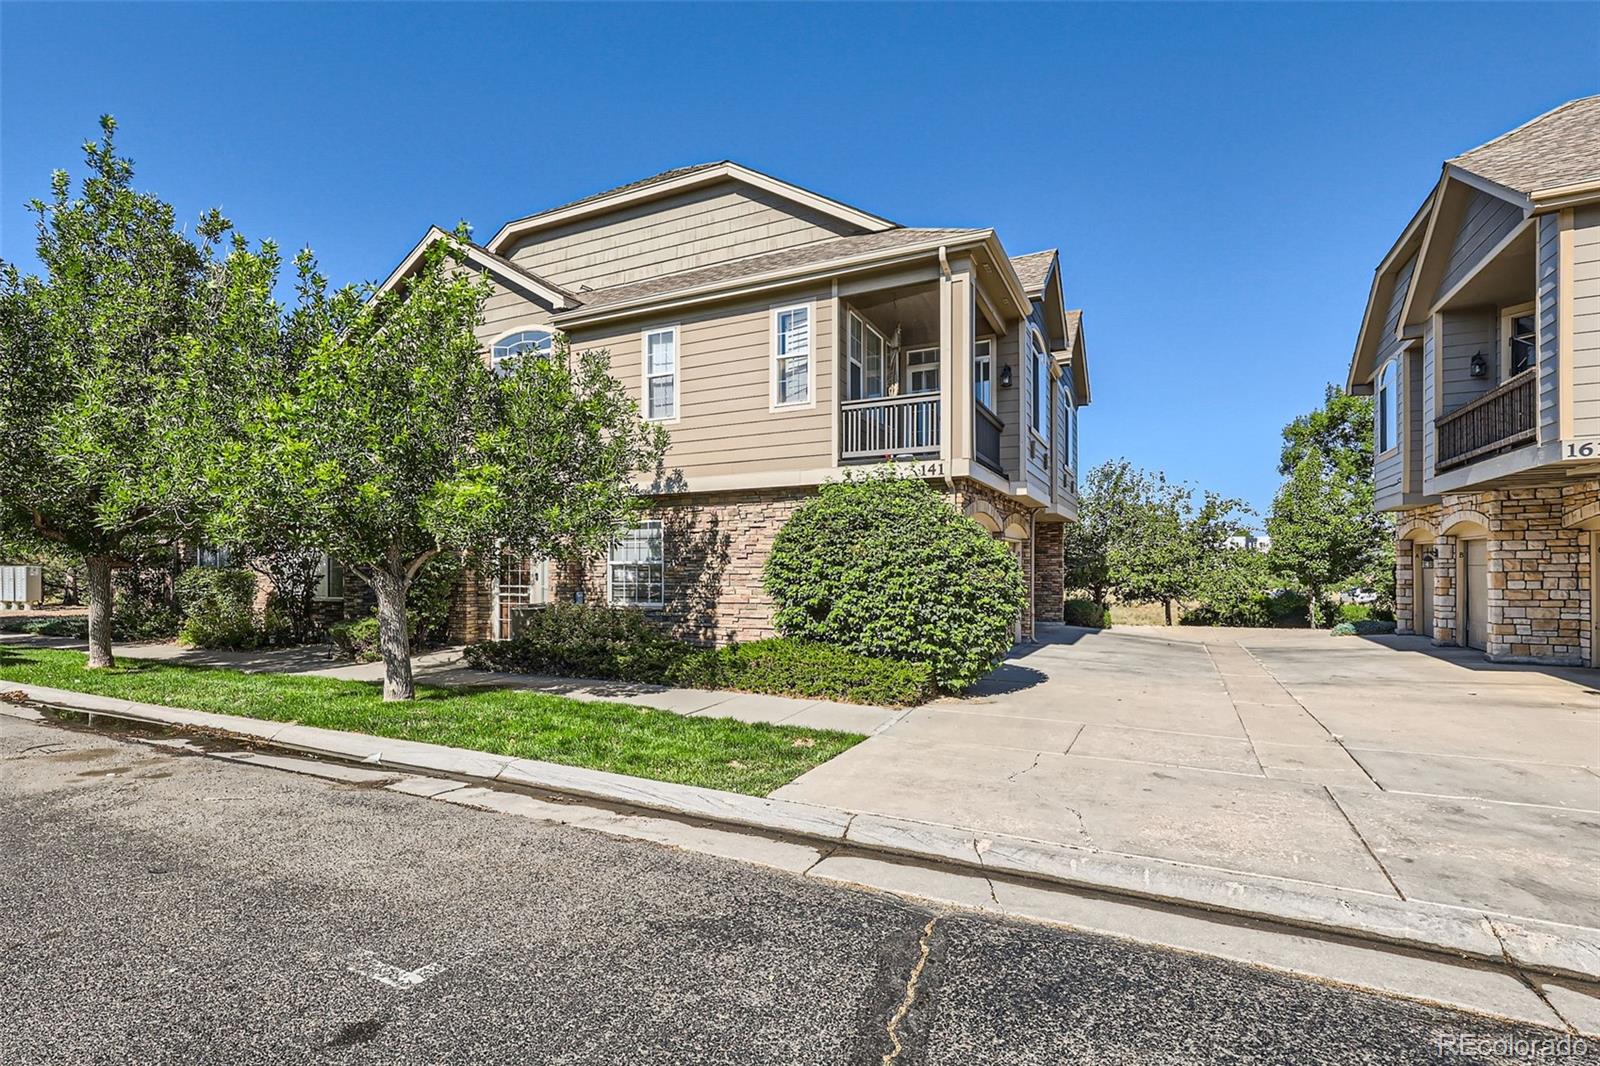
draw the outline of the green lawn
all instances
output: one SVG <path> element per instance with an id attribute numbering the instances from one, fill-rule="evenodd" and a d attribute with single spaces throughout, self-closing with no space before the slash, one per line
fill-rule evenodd
<path id="1" fill-rule="evenodd" d="M 154 663 L 122 658 L 114 670 L 85 670 L 83 653 L 0 646 L 0 680 L 35 684 L 150 703 L 433 743 L 763 796 L 864 739 L 858 734 L 696 717 L 614 703 L 595 703 L 524 691 L 420 687 L 415 702 L 384 704 L 377 684 Z"/>

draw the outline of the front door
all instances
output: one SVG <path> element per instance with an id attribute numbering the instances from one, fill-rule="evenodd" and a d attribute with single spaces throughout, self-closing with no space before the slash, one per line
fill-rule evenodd
<path id="1" fill-rule="evenodd" d="M 1461 542 L 1465 574 L 1462 589 L 1464 595 L 1462 628 L 1465 635 L 1465 645 L 1482 651 L 1486 648 L 1487 634 L 1487 539 L 1474 539 Z"/>
<path id="2" fill-rule="evenodd" d="M 1434 635 L 1433 626 L 1433 547 L 1429 544 L 1414 544 L 1413 551 L 1414 632 L 1431 639 Z"/>

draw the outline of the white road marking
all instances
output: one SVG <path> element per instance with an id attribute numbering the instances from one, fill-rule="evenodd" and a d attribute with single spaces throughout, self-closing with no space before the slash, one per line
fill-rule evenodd
<path id="1" fill-rule="evenodd" d="M 401 989 L 413 988 L 445 970 L 447 966 L 441 962 L 434 962 L 409 971 L 379 960 L 371 950 L 363 950 L 355 953 L 346 963 L 346 968 L 352 972 L 366 976 L 392 988 Z"/>

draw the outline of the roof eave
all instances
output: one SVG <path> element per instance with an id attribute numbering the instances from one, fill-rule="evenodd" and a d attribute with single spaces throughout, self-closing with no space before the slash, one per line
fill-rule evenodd
<path id="1" fill-rule="evenodd" d="M 430 226 L 429 230 L 374 292 L 374 297 L 393 289 L 413 271 L 428 247 L 441 238 L 456 239 L 468 258 L 500 279 L 534 291 L 558 311 L 575 306 L 577 302 L 571 294 L 527 271 L 505 263 L 475 244 L 460 240 L 438 226 Z"/>
<path id="2" fill-rule="evenodd" d="M 1376 347 L 1374 331 L 1382 325 L 1375 321 L 1377 298 L 1384 276 L 1394 270 L 1405 252 L 1421 239 L 1422 229 L 1431 219 L 1434 203 L 1442 184 L 1442 179 L 1423 201 L 1398 238 L 1375 269 L 1357 339 L 1347 375 L 1346 391 L 1352 391 L 1359 382 L 1358 372 L 1365 354 Z"/>
<path id="3" fill-rule="evenodd" d="M 943 248 L 949 250 L 981 246 L 986 234 L 992 237 L 992 231 L 979 231 L 958 240 L 944 238 L 832 260 L 714 282 L 618 303 L 579 307 L 554 316 L 554 324 L 563 329 L 592 325 L 609 320 L 672 310 L 701 303 L 719 301 L 775 288 L 786 287 L 814 280 L 879 268 L 934 253 Z"/>

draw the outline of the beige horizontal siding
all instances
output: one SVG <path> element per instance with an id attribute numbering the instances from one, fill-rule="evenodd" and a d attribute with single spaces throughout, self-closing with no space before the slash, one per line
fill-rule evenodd
<path id="1" fill-rule="evenodd" d="M 524 268 L 574 290 L 632 282 L 860 231 L 849 225 L 756 188 L 730 180 L 533 235 L 508 250 L 508 257 Z"/>
<path id="2" fill-rule="evenodd" d="M 678 325 L 679 418 L 665 425 L 671 441 L 665 465 L 689 478 L 730 472 L 799 470 L 831 465 L 835 366 L 831 291 L 811 288 L 769 299 L 717 306 L 677 318 L 644 321 L 625 329 L 606 328 L 593 332 L 578 331 L 571 340 L 575 348 L 608 350 L 613 374 L 637 401 L 641 394 L 641 338 L 644 331 Z M 813 306 L 812 345 L 814 406 L 770 411 L 772 376 L 771 309 L 808 301 Z"/>
<path id="3" fill-rule="evenodd" d="M 1568 291 L 1572 304 L 1572 371 L 1573 432 L 1575 437 L 1600 437 L 1600 211 L 1590 210 L 1577 212 L 1573 234 L 1573 277 Z"/>

